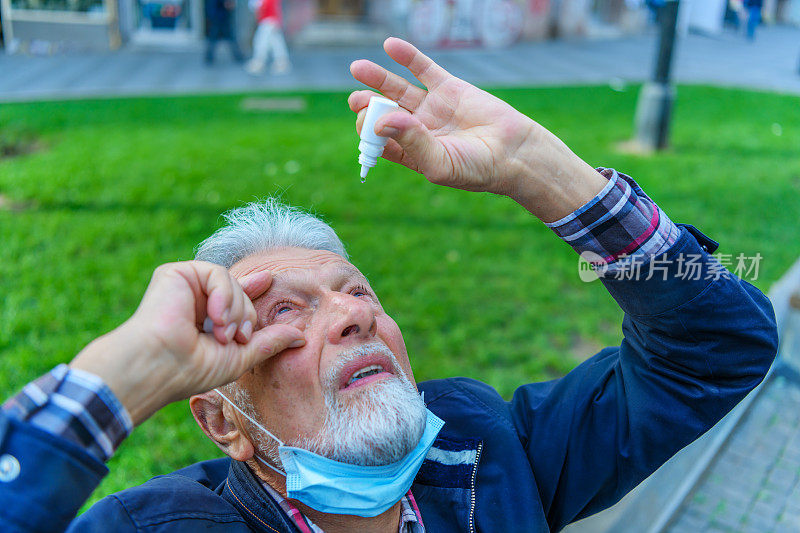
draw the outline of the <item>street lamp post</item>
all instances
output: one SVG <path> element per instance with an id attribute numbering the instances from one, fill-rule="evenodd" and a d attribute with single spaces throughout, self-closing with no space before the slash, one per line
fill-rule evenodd
<path id="1" fill-rule="evenodd" d="M 667 0 L 659 9 L 660 36 L 655 71 L 652 81 L 645 83 L 640 92 L 636 112 L 636 143 L 645 151 L 660 150 L 668 146 L 669 128 L 672 108 L 675 98 L 675 90 L 670 81 L 670 76 L 679 6 L 679 0 Z"/>

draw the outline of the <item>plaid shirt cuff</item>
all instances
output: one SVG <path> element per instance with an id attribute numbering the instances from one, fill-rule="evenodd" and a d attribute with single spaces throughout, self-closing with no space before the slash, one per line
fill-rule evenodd
<path id="1" fill-rule="evenodd" d="M 645 193 L 633 179 L 612 169 L 598 168 L 598 172 L 609 180 L 608 184 L 590 201 L 562 219 L 546 225 L 593 265 L 598 275 L 606 276 L 624 271 L 628 265 L 643 264 L 653 257 L 666 251 L 679 237 L 679 229 Z"/>
<path id="2" fill-rule="evenodd" d="M 27 422 L 48 432 L 74 442 L 101 461 L 107 461 L 122 441 L 131 433 L 133 426 L 129 413 L 103 381 L 93 374 L 60 364 L 47 374 L 27 384 L 20 393 L 8 400 L 2 407 L 9 416 Z"/>

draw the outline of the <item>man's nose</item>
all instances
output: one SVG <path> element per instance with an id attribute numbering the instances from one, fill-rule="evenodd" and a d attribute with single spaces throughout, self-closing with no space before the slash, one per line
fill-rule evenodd
<path id="1" fill-rule="evenodd" d="M 376 323 L 374 309 L 368 302 L 348 294 L 339 294 L 332 295 L 330 302 L 334 316 L 329 329 L 329 342 L 337 344 L 349 339 L 363 339 L 373 337 L 376 331 Z"/>

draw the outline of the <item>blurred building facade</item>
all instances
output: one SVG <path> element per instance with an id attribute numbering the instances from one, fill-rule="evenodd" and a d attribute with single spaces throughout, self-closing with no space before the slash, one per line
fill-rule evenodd
<path id="1" fill-rule="evenodd" d="M 473 46 L 503 47 L 518 40 L 540 40 L 552 38 L 615 35 L 643 31 L 652 15 L 645 0 L 284 0 L 284 23 L 287 37 L 297 45 L 339 45 L 376 43 L 388 34 L 404 36 L 424 47 Z M 204 0 L 0 0 L 3 39 L 7 49 L 22 49 L 36 53 L 58 48 L 75 48 L 114 49 L 126 43 L 167 48 L 197 46 L 203 39 L 205 31 Z M 248 0 L 237 0 L 236 17 L 237 33 L 242 44 L 249 43 L 255 24 Z M 766 0 L 766 19 L 790 18 L 800 11 L 800 0 Z M 683 0 L 684 11 L 691 11 L 691 3 L 706 6 L 720 4 L 704 17 L 719 17 L 720 26 L 730 0 Z"/>

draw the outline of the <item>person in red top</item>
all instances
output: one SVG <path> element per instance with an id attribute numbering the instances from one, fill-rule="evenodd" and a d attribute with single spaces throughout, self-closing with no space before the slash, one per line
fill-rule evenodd
<path id="1" fill-rule="evenodd" d="M 263 73 L 271 52 L 273 58 L 271 73 L 278 74 L 288 72 L 291 66 L 285 41 L 282 30 L 281 0 L 256 0 L 256 15 L 258 26 L 253 38 L 253 56 L 245 67 L 248 72 L 255 75 Z"/>

